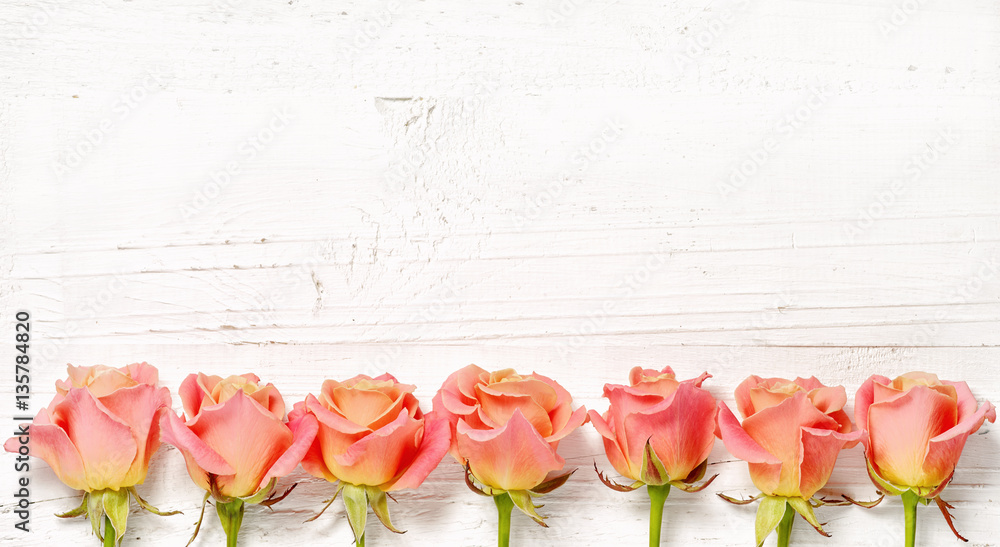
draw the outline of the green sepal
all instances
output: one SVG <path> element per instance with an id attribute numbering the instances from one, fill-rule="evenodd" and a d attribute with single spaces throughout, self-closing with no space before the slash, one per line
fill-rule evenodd
<path id="1" fill-rule="evenodd" d="M 650 440 L 647 440 L 643 452 L 642 464 L 640 471 L 640 480 L 646 484 L 659 486 L 670 482 L 670 479 L 663 464 L 652 448 Z"/>
<path id="2" fill-rule="evenodd" d="M 185 546 L 186 547 L 190 546 L 194 541 L 200 531 L 203 522 L 205 511 L 206 506 L 209 498 L 211 494 L 210 492 L 206 492 L 203 498 L 203 502 L 200 513 L 198 521 L 196 523 L 195 529 L 191 537 Z"/>
<path id="3" fill-rule="evenodd" d="M 391 522 L 389 512 L 386 493 L 374 485 L 365 487 L 369 504 L 379 520 L 386 528 L 395 533 L 402 534 L 406 532 L 396 529 Z"/>
<path id="4" fill-rule="evenodd" d="M 264 500 L 273 490 L 276 484 L 277 480 L 276 478 L 272 478 L 268 484 L 253 495 L 242 498 L 238 498 L 245 503 L 250 504 L 258 504 Z"/>
<path id="5" fill-rule="evenodd" d="M 594 468 L 601 482 L 610 489 L 621 492 L 632 492 L 645 484 L 641 481 L 635 481 L 630 485 L 627 486 L 616 482 L 610 479 L 601 472 L 597 467 L 595 461 Z"/>
<path id="6" fill-rule="evenodd" d="M 532 500 L 530 493 L 526 490 L 511 490 L 506 492 L 516 507 L 541 526 L 548 527 L 544 520 L 546 518 L 538 514 L 535 510 L 542 505 L 535 505 Z"/>
<path id="7" fill-rule="evenodd" d="M 831 537 L 828 533 L 823 530 L 821 523 L 819 523 L 816 517 L 811 504 L 805 499 L 797 497 L 791 497 L 787 499 L 788 504 L 814 528 L 817 532 L 826 537 Z"/>
<path id="8" fill-rule="evenodd" d="M 235 545 L 240 531 L 245 510 L 245 502 L 239 498 L 228 502 L 220 502 L 216 501 L 216 511 L 226 535 L 227 539 L 227 544 Z"/>
<path id="9" fill-rule="evenodd" d="M 303 522 L 310 522 L 315 520 L 319 518 L 332 504 L 337 498 L 339 494 L 343 488 L 345 483 L 338 483 L 336 490 L 333 496 L 329 499 L 322 502 L 326 504 L 320 512 Z"/>
<path id="10" fill-rule="evenodd" d="M 76 508 L 63 513 L 58 514 L 54 515 L 61 518 L 71 518 L 87 514 L 88 498 L 89 494 L 85 493 L 82 499 L 81 505 Z"/>
<path id="11" fill-rule="evenodd" d="M 767 496 L 763 496 L 759 505 L 756 517 L 755 528 L 755 538 L 757 547 L 760 547 L 768 536 L 776 529 L 785 512 L 788 499 L 781 497 Z"/>
<path id="12" fill-rule="evenodd" d="M 125 489 L 114 490 L 106 489 L 103 495 L 103 506 L 104 512 L 109 519 L 115 531 L 115 544 L 120 543 L 121 539 L 124 535 L 126 529 L 129 510 L 129 492 Z M 109 531 L 105 529 L 105 535 Z"/>
<path id="13" fill-rule="evenodd" d="M 347 516 L 354 535 L 356 544 L 360 544 L 365 532 L 368 504 L 368 500 L 365 487 L 347 483 L 344 483 L 342 490 L 342 497 L 344 501 Z"/>
<path id="14" fill-rule="evenodd" d="M 180 511 L 161 511 L 150 504 L 140 496 L 134 487 L 129 487 L 128 491 L 138 504 L 143 509 L 159 516 L 169 516 L 179 514 L 184 514 Z"/>
<path id="15" fill-rule="evenodd" d="M 574 469 L 566 473 L 557 476 L 551 479 L 545 481 L 530 489 L 530 492 L 534 494 L 541 495 L 548 494 L 565 484 L 570 477 L 575 473 L 576 469 Z"/>
<path id="16" fill-rule="evenodd" d="M 101 530 L 103 522 L 104 513 L 103 504 L 103 495 L 104 491 L 91 491 L 85 495 L 87 506 L 87 514 L 91 522 L 93 531 L 102 542 L 104 541 L 104 536 Z"/>

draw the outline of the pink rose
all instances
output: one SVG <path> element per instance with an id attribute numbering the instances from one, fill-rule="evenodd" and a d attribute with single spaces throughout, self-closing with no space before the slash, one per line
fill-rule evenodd
<path id="1" fill-rule="evenodd" d="M 550 473 L 562 469 L 565 462 L 556 452 L 559 441 L 586 421 L 586 409 L 581 407 L 574 411 L 570 407 L 571 395 L 556 382 L 539 374 L 519 375 L 511 368 L 489 373 L 476 365 L 470 365 L 449 376 L 433 400 L 435 411 L 448 420 L 454 432 L 450 452 L 461 464 L 467 462 L 474 477 L 491 488 L 502 490 L 528 490 L 541 484 Z"/>
<path id="2" fill-rule="evenodd" d="M 704 472 L 704 466 L 714 444 L 717 410 L 715 398 L 700 386 L 710 376 L 706 373 L 697 378 L 679 382 L 670 366 L 658 371 L 634 367 L 629 374 L 630 385 L 604 384 L 604 394 L 610 401 L 609 410 L 602 416 L 593 410 L 588 411 L 591 421 L 602 436 L 609 461 L 620 474 L 633 480 L 649 484 L 660 485 L 669 483 L 685 489 Z M 667 474 L 659 478 L 656 470 L 642 468 L 647 443 Z"/>
<path id="3" fill-rule="evenodd" d="M 847 400 L 843 386 L 826 387 L 814 377 L 790 381 L 779 378 L 764 379 L 752 375 L 739 385 L 735 392 L 737 407 L 744 418 L 742 425 L 723 402 L 719 403 L 719 433 L 730 453 L 748 462 L 751 479 L 764 495 L 757 512 L 756 539 L 758 546 L 777 527 L 779 544 L 787 544 L 794 513 L 798 511 L 820 534 L 827 535 L 815 515 L 811 504 L 824 505 L 824 501 L 813 499 L 813 495 L 828 482 L 841 449 L 855 446 L 861 435 L 860 431 L 852 432 L 852 423 L 843 408 Z"/>
<path id="4" fill-rule="evenodd" d="M 603 416 L 592 410 L 588 413 L 591 421 L 602 437 L 608 459 L 619 473 L 633 480 L 632 485 L 621 485 L 607 479 L 598 470 L 598 476 L 604 484 L 617 491 L 630 491 L 645 485 L 650 499 L 650 545 L 659 545 L 664 503 L 672 486 L 691 492 L 700 491 L 714 480 L 715 475 L 700 485 L 693 484 L 704 476 L 707 466 L 707 459 L 714 445 L 717 410 L 715 398 L 700 386 L 711 375 L 704 373 L 695 379 L 679 382 L 670 366 L 658 371 L 636 366 L 629 373 L 630 385 L 604 384 L 604 394 L 610 401 L 610 406 Z"/>
<path id="5" fill-rule="evenodd" d="M 357 541 L 364 537 L 364 513 L 350 511 L 352 506 L 371 506 L 380 520 L 391 530 L 396 531 L 389 518 L 385 492 L 418 487 L 446 454 L 450 443 L 450 433 L 447 421 L 424 415 L 412 393 L 415 386 L 399 383 L 392 375 L 384 374 L 375 379 L 362 374 L 343 382 L 328 380 L 323 382 L 320 397 L 308 395 L 304 402 L 296 403 L 289 417 L 294 420 L 306 415 L 313 416 L 320 426 L 315 439 L 302 461 L 303 468 L 312 475 L 334 482 L 340 481 L 337 491 L 341 492 L 348 507 L 348 516 Z"/>
<path id="6" fill-rule="evenodd" d="M 893 380 L 877 375 L 871 376 L 856 393 L 855 418 L 863 433 L 862 439 L 872 481 L 883 490 L 895 494 L 912 489 L 922 497 L 934 498 L 951 479 L 969 434 L 976 432 L 986 420 L 995 421 L 997 412 L 989 401 L 979 406 L 965 382 L 940 381 L 936 375 L 912 371 Z"/>
<path id="7" fill-rule="evenodd" d="M 60 516 L 90 515 L 94 531 L 100 538 L 102 534 L 100 527 L 106 508 L 116 533 L 116 542 L 124 535 L 130 494 L 144 508 L 162 515 L 140 497 L 133 487 L 145 480 L 150 460 L 160 445 L 159 417 L 168 413 L 171 399 L 168 389 L 157 387 L 158 375 L 156 368 L 143 362 L 117 368 L 100 365 L 84 367 L 68 366 L 68 379 L 56 383 L 56 395 L 48 406 L 39 412 L 24 435 L 7 440 L 3 447 L 9 452 L 26 453 L 46 461 L 61 481 L 71 488 L 86 491 L 81 507 Z M 92 513 L 96 508 L 101 514 Z"/>
<path id="8" fill-rule="evenodd" d="M 763 379 L 757 376 L 751 376 L 739 385 L 735 392 L 737 406 L 744 419 L 741 425 L 726 405 L 720 401 L 719 421 L 721 436 L 727 448 L 735 456 L 748 462 L 751 477 L 755 485 L 766 495 L 808 498 L 825 485 L 831 474 L 840 450 L 854 446 L 860 438 L 861 432 L 852 432 L 852 423 L 843 408 L 847 400 L 844 386 L 826 387 L 814 377 L 790 381 L 778 378 Z"/>
<path id="9" fill-rule="evenodd" d="M 170 406 L 170 394 L 166 388 L 157 388 L 157 369 L 145 363 L 138 363 L 117 369 L 100 365 L 85 367 L 68 366 L 69 378 L 56 384 L 57 394 L 47 408 L 40 410 L 30 428 L 30 454 L 46 461 L 63 483 L 75 489 L 87 491 L 110 489 L 116 490 L 142 483 L 146 476 L 150 459 L 160 445 L 158 419 Z M 17 452 L 21 444 L 16 436 L 3 445 L 8 452 Z"/>
<path id="10" fill-rule="evenodd" d="M 265 501 L 265 497 L 272 492 L 278 478 L 288 474 L 297 466 L 313 441 L 318 427 L 313 416 L 303 416 L 289 423 L 285 422 L 285 406 L 280 394 L 271 383 L 260 387 L 258 376 L 251 374 L 222 378 L 199 373 L 187 376 L 180 387 L 180 394 L 187 420 L 183 420 L 172 412 L 164 415 L 161 421 L 164 439 L 178 448 L 185 458 L 188 472 L 194 482 L 206 491 L 205 502 L 210 494 L 216 501 L 216 510 L 231 545 L 235 545 L 243 517 L 245 503 L 273 503 L 281 500 Z M 201 524 L 200 519 L 194 533 L 196 537 Z"/>
<path id="11" fill-rule="evenodd" d="M 179 392 L 187 418 L 184 422 L 177 414 L 167 413 L 161 421 L 165 440 L 179 449 L 186 460 L 188 472 L 196 484 L 220 499 L 253 497 L 269 486 L 270 482 L 291 472 L 297 466 L 312 442 L 317 430 L 315 419 L 304 417 L 290 423 L 285 422 L 285 406 L 281 395 L 272 384 L 259 386 L 259 379 L 254 373 L 224 378 L 197 373 L 185 377 Z"/>

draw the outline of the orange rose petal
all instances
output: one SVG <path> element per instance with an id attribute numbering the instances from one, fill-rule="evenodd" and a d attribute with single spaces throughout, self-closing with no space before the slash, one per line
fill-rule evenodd
<path id="1" fill-rule="evenodd" d="M 63 428 L 83 460 L 86 477 L 86 484 L 93 490 L 123 486 L 122 482 L 135 459 L 138 449 L 127 423 L 109 413 L 87 389 L 78 388 L 70 390 L 63 402 L 56 406 L 51 416 L 53 424 Z"/>
<path id="2" fill-rule="evenodd" d="M 724 402 L 720 401 L 717 404 L 719 409 L 718 420 L 721 437 L 727 449 L 736 457 L 752 464 L 776 464 L 780 466 L 781 460 L 769 452 L 748 435 L 740 425 L 735 416 Z"/>
<path id="3" fill-rule="evenodd" d="M 591 422 L 602 437 L 605 448 L 605 452 L 609 461 L 618 473 L 634 480 L 638 478 L 638 472 L 632 468 L 614 432 L 606 419 L 594 410 L 590 410 L 588 413 Z"/>
<path id="4" fill-rule="evenodd" d="M 881 476 L 885 479 L 896 484 L 910 486 L 936 486 L 943 477 L 937 476 L 933 477 L 925 476 L 922 468 L 930 440 L 957 425 L 957 403 L 948 397 L 925 386 L 916 386 L 896 398 L 873 404 L 869 408 L 868 417 L 869 433 L 871 440 L 870 455 Z"/>
<path id="5" fill-rule="evenodd" d="M 934 477 L 928 481 L 933 482 L 939 478 L 941 482 L 951 475 L 959 460 L 968 436 L 978 430 L 986 420 L 994 423 L 996 419 L 996 411 L 992 404 L 987 401 L 973 415 L 969 416 L 954 427 L 930 440 L 926 456 L 923 462 L 922 471 L 925 476 Z"/>
<path id="6" fill-rule="evenodd" d="M 547 411 L 540 406 L 529 395 L 523 394 L 496 392 L 484 386 L 476 386 L 481 411 L 488 418 L 488 422 L 497 426 L 505 425 L 515 411 L 520 411 L 543 437 L 553 434 L 552 427 Z"/>
<path id="7" fill-rule="evenodd" d="M 293 436 L 293 441 L 291 445 L 273 464 L 260 481 L 259 488 L 265 487 L 272 478 L 279 478 L 291 473 L 304 457 L 315 439 L 318 429 L 318 423 L 314 415 L 305 414 L 287 424 Z"/>
<path id="8" fill-rule="evenodd" d="M 403 474 L 390 484 L 384 491 L 393 491 L 418 487 L 435 468 L 448 450 L 451 442 L 451 434 L 447 420 L 430 417 L 425 418 L 423 437 L 416 455 Z"/>
<path id="9" fill-rule="evenodd" d="M 527 490 L 541 484 L 549 472 L 561 469 L 565 463 L 531 425 L 519 410 L 515 412 L 505 426 L 492 430 L 473 430 L 460 421 L 457 426 L 458 450 L 469 462 L 471 471 L 480 482 L 488 486 L 505 490 Z"/>
<path id="10" fill-rule="evenodd" d="M 750 392 L 753 387 L 759 384 L 764 380 L 760 377 L 755 375 L 751 375 L 738 385 L 735 391 L 735 397 L 737 408 L 741 416 L 745 418 L 755 413 L 751 397 Z"/>
<path id="11" fill-rule="evenodd" d="M 28 448 L 30 456 L 39 458 L 48 463 L 58 478 L 72 489 L 87 490 L 86 472 L 82 458 L 71 440 L 63 429 L 50 423 L 46 409 L 42 409 L 30 427 L 30 431 Z M 4 447 L 7 452 L 18 453 L 22 445 L 16 436 L 7 440 Z"/>
<path id="12" fill-rule="evenodd" d="M 188 424 L 188 428 L 224 459 L 235 471 L 235 476 L 219 478 L 220 491 L 225 495 L 236 497 L 244 497 L 255 493 L 265 473 L 292 444 L 293 436 L 288 427 L 267 410 L 245 395 L 242 390 L 238 390 L 224 403 L 203 409 L 196 418 Z"/>
<path id="13" fill-rule="evenodd" d="M 390 424 L 360 439 L 349 447 L 345 453 L 333 455 L 332 460 L 327 459 L 331 472 L 342 480 L 351 484 L 377 486 L 384 484 L 400 473 L 415 457 L 419 446 L 422 423 L 409 417 L 408 413 L 400 412 L 397 418 Z"/>
<path id="14" fill-rule="evenodd" d="M 148 384 L 140 384 L 133 387 L 120 389 L 100 399 L 100 403 L 111 413 L 127 424 L 137 448 L 137 452 L 129 471 L 129 477 L 123 481 L 127 484 L 134 484 L 144 481 L 150 459 L 159 447 L 160 443 L 159 416 L 170 407 L 170 397 L 168 388 L 157 388 Z"/>

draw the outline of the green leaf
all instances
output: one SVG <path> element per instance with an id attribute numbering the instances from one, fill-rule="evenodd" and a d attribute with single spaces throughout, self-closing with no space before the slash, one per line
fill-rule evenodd
<path id="1" fill-rule="evenodd" d="M 542 506 L 534 505 L 529 492 L 525 490 L 513 490 L 506 492 L 516 507 L 531 518 L 537 523 L 546 528 L 547 526 L 544 521 L 545 517 L 538 514 L 535 509 Z"/>
<path id="2" fill-rule="evenodd" d="M 399 530 L 392 525 L 390 518 L 387 500 L 387 494 L 376 486 L 366 486 L 367 496 L 371 507 L 377 517 L 384 526 L 391 531 L 400 534 L 406 532 Z"/>
<path id="3" fill-rule="evenodd" d="M 642 464 L 640 472 L 640 480 L 648 485 L 653 485 L 660 486 L 671 481 L 666 471 L 664 466 L 652 448 L 650 441 L 648 438 L 644 448 L 643 455 Z"/>
<path id="4" fill-rule="evenodd" d="M 104 491 L 103 500 L 103 506 L 105 513 L 110 520 L 115 531 L 115 543 L 118 544 L 125 533 L 129 508 L 129 493 L 127 489 L 113 490 L 108 489 Z M 104 534 L 108 534 L 107 529 Z"/>
<path id="5" fill-rule="evenodd" d="M 787 503 L 786 498 L 769 496 L 764 496 L 759 505 L 756 517 L 755 532 L 756 545 L 759 547 L 763 544 L 765 540 L 776 528 L 784 514 Z"/>
<path id="6" fill-rule="evenodd" d="M 830 537 L 830 535 L 823 530 L 821 523 L 818 522 L 812 507 L 809 502 L 802 498 L 794 497 L 789 497 L 787 503 L 811 525 L 815 528 L 817 532 L 826 537 Z"/>
<path id="7" fill-rule="evenodd" d="M 342 496 L 345 506 L 348 519 L 355 537 L 355 542 L 360 543 L 364 535 L 366 523 L 368 504 L 367 494 L 365 487 L 344 483 L 342 490 Z"/>

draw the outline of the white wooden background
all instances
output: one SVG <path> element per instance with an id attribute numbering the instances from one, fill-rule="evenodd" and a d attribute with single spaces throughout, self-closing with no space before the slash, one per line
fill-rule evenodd
<path id="1" fill-rule="evenodd" d="M 460 0 L 259 0 L 82 2 L 1 0 L 0 10 L 0 291 L 4 355 L 12 357 L 13 313 L 32 312 L 34 411 L 47 403 L 67 364 L 151 362 L 174 393 L 187 372 L 256 373 L 279 387 L 289 404 L 318 389 L 322 379 L 388 371 L 417 386 L 424 406 L 449 372 L 469 363 L 550 374 L 589 407 L 603 410 L 602 383 L 624 381 L 631 366 L 673 366 L 683 378 L 710 371 L 709 390 L 725 400 L 746 375 L 815 375 L 853 391 L 873 372 L 891 376 L 918 368 L 969 382 L 978 398 L 1000 402 L 1000 30 L 1000 6 L 994 0 L 796 0 L 553 0 L 468 3 Z M 597 483 L 591 464 L 610 470 L 596 432 L 588 425 L 564 441 L 560 451 L 579 473 L 546 501 L 547 531 L 517 515 L 513 532 L 519 545 L 646 545 L 645 493 L 616 494 Z M 406 534 L 398 537 L 372 524 L 369 545 L 492 545 L 496 509 L 464 487 L 459 465 L 447 458 L 419 490 L 400 493 L 392 511 Z M 746 467 L 718 444 L 709 461 L 718 481 L 702 494 L 674 493 L 667 502 L 665 544 L 751 546 L 754 508 L 729 506 L 713 493 L 752 494 Z M 352 538 L 341 508 L 303 525 L 332 490 L 299 471 L 287 480 L 302 483 L 275 511 L 251 508 L 243 528 L 243 545 L 348 545 Z M 989 424 L 969 441 L 955 480 L 945 493 L 971 546 L 998 545 L 998 437 Z M 32 533 L 14 530 L 12 458 L 5 456 L 0 491 L 0 541 L 5 545 L 96 544 L 83 520 L 61 521 L 51 515 L 75 506 L 77 497 L 39 463 L 32 473 Z M 142 490 L 158 507 L 186 512 L 168 519 L 132 512 L 126 544 L 182 546 L 191 532 L 201 493 L 188 479 L 176 449 L 162 449 Z M 902 508 L 897 498 L 875 509 L 820 508 L 834 539 L 823 539 L 797 520 L 794 544 L 902 546 Z M 844 452 L 825 494 L 872 495 L 860 449 Z M 958 545 L 935 509 L 920 512 L 919 537 L 923 545 Z M 0 419 L 11 424 L 13 376 L 0 374 Z M 222 545 L 222 531 L 213 516 L 196 545 Z"/>

